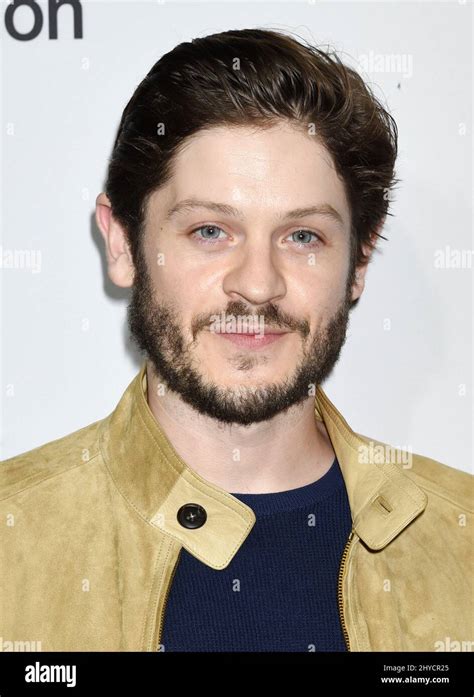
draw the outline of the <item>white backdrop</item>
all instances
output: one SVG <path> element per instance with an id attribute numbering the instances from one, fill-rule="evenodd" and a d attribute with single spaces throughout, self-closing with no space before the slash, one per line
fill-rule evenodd
<path id="1" fill-rule="evenodd" d="M 2 16 L 2 202 L 2 458 L 9 457 L 78 429 L 110 413 L 141 363 L 127 339 L 126 315 L 127 293 L 113 287 L 106 277 L 101 238 L 94 221 L 94 199 L 103 186 L 107 162 L 123 108 L 139 82 L 159 57 L 181 41 L 224 30 L 253 27 L 289 30 L 322 46 L 329 44 L 353 67 L 357 67 L 389 108 L 399 126 L 398 176 L 402 179 L 384 235 L 389 238 L 369 269 L 365 293 L 353 314 L 343 354 L 324 390 L 356 431 L 469 471 L 472 465 L 473 404 L 472 279 L 474 262 L 472 231 L 472 3 L 455 0 L 448 2 L 318 2 L 76 2 L 82 9 L 83 37 L 74 39 L 72 8 L 65 6 L 59 11 L 58 38 L 51 38 L 47 2 L 36 3 L 44 20 L 39 33 L 28 41 L 12 37 L 5 24 L 6 2 L 0 5 Z M 25 35 L 34 27 L 32 10 L 21 6 L 14 14 L 15 31 Z"/>

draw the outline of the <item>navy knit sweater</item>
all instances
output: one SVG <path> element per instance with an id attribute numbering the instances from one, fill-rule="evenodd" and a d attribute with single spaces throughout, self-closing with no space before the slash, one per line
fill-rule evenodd
<path id="1" fill-rule="evenodd" d="M 351 514 L 344 482 L 337 457 L 328 472 L 316 481 L 302 487 L 281 492 L 258 494 L 232 494 L 251 507 L 256 515 L 256 523 L 228 566 L 222 570 L 213 570 L 182 548 L 166 607 L 161 642 L 165 651 L 223 651 L 275 652 L 346 651 L 340 622 L 337 598 L 337 580 L 343 550 L 351 529 Z"/>

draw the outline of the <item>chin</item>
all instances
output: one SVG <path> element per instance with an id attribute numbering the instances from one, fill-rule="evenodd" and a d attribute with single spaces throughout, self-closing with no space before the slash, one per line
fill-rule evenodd
<path id="1" fill-rule="evenodd" d="M 239 370 L 232 368 L 224 374 L 203 376 L 203 381 L 209 384 L 224 388 L 253 387 L 265 387 L 277 383 L 282 382 L 288 377 L 288 373 L 277 371 L 271 365 L 265 366 L 258 366 L 254 368 Z"/>

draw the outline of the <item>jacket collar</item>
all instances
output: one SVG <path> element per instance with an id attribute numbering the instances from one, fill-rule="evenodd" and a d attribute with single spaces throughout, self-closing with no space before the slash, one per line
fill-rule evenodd
<path id="1" fill-rule="evenodd" d="M 252 509 L 219 487 L 202 478 L 180 458 L 152 413 L 146 398 L 146 361 L 127 388 L 115 409 L 100 425 L 100 446 L 105 464 L 118 489 L 127 501 L 148 524 L 160 529 L 183 546 L 192 554 L 212 568 L 221 569 L 227 566 L 255 524 L 255 515 Z M 356 533 L 371 550 L 381 549 L 403 530 L 426 507 L 426 495 L 400 467 L 388 461 L 373 463 L 365 455 L 371 442 L 352 430 L 318 385 L 315 398 L 315 417 L 324 422 L 342 471 L 352 512 L 353 526 Z M 177 518 L 177 511 L 188 502 L 198 504 L 205 509 L 208 518 L 202 527 L 193 529 L 182 527 Z"/>
<path id="2" fill-rule="evenodd" d="M 352 514 L 353 528 L 358 537 L 372 550 L 381 550 L 413 521 L 427 506 L 427 497 L 424 491 L 418 487 L 408 473 L 397 462 L 403 461 L 402 451 L 354 432 L 318 385 L 316 390 L 315 409 L 316 418 L 323 421 L 338 459 L 344 479 Z M 416 463 L 416 454 L 413 458 Z"/>

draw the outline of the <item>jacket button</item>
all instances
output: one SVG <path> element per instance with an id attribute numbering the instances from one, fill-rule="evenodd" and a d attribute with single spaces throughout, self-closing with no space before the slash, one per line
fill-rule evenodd
<path id="1" fill-rule="evenodd" d="M 201 527 L 206 522 L 207 514 L 203 507 L 194 503 L 189 503 L 184 505 L 178 510 L 177 519 L 182 526 L 189 529 L 195 529 Z"/>

